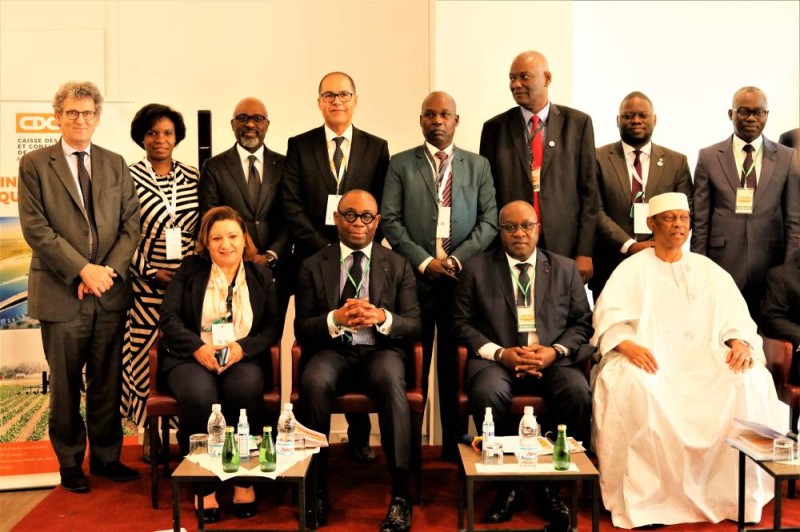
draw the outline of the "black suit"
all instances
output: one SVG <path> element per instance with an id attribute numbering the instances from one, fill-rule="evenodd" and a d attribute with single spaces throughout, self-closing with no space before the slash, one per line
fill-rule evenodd
<path id="1" fill-rule="evenodd" d="M 530 377 L 519 379 L 497 362 L 479 357 L 476 352 L 483 344 L 494 343 L 504 348 L 520 346 L 520 336 L 518 332 L 514 291 L 507 257 L 502 249 L 476 255 L 466 265 L 456 289 L 454 332 L 470 353 L 467 380 L 471 407 L 476 426 L 481 426 L 486 406 L 492 406 L 498 436 L 517 433 L 509 409 L 513 393 L 525 391 L 542 394 L 548 407 L 548 416 L 540 422 L 545 430 L 555 430 L 557 423 L 566 423 L 575 439 L 588 441 L 591 411 L 591 400 L 588 383 L 579 364 L 593 352 L 587 342 L 593 333 L 591 313 L 585 291 L 574 261 L 541 249 L 537 250 L 534 286 L 534 309 L 540 345 L 559 344 L 570 350 L 570 355 L 545 368 L 541 380 Z"/>
<path id="2" fill-rule="evenodd" d="M 339 238 L 334 225 L 324 225 L 328 194 L 336 194 L 336 181 L 330 167 L 324 125 L 289 139 L 283 193 L 286 219 L 291 221 L 289 227 L 295 246 L 295 252 L 302 261 Z M 380 206 L 384 181 L 389 162 L 388 143 L 382 139 L 353 127 L 350 151 L 340 193 L 355 189 L 366 190 L 372 194 Z M 379 232 L 374 239 L 380 243 L 382 237 Z"/>
<path id="3" fill-rule="evenodd" d="M 591 118 L 579 111 L 550 103 L 541 173 L 540 195 L 542 232 L 539 245 L 549 251 L 573 258 L 592 255 L 597 221 L 597 193 L 595 143 Z M 495 185 L 498 210 L 511 201 L 522 200 L 532 203 L 533 195 L 526 129 L 520 108 L 515 107 L 485 122 L 481 133 L 480 154 L 489 160 Z"/>
<path id="4" fill-rule="evenodd" d="M 218 375 L 211 373 L 195 360 L 193 353 L 204 344 L 200 336 L 202 310 L 211 270 L 211 260 L 191 254 L 185 258 L 167 288 L 161 309 L 159 326 L 163 335 L 159 344 L 160 371 L 174 395 L 178 398 L 180 411 L 180 429 L 178 437 L 182 452 L 188 452 L 188 435 L 206 432 L 206 423 L 213 403 L 221 403 L 227 423 L 231 425 L 237 421 L 240 408 L 247 408 L 251 430 L 258 434 L 265 421 L 263 400 L 264 380 L 270 378 L 269 348 L 279 341 L 282 330 L 282 320 L 278 312 L 275 287 L 270 269 L 245 261 L 245 274 L 253 317 L 251 329 L 247 336 L 236 341 L 242 348 L 245 358 Z"/>
<path id="5" fill-rule="evenodd" d="M 762 331 L 766 336 L 790 341 L 795 351 L 792 367 L 791 382 L 795 384 L 800 384 L 800 370 L 797 350 L 800 345 L 800 251 L 796 251 L 792 261 L 771 269 L 768 273 L 766 287 L 766 291 L 761 315 L 762 321 L 761 325 Z"/>
<path id="6" fill-rule="evenodd" d="M 280 194 L 283 178 L 284 156 L 270 150 L 263 146 L 263 172 L 259 200 L 256 205 L 252 200 L 239 153 L 236 145 L 209 159 L 202 167 L 198 189 L 200 217 L 213 207 L 226 206 L 233 208 L 242 216 L 248 232 L 253 240 L 260 255 L 272 250 L 279 258 L 274 274 L 278 287 L 280 313 L 285 313 L 289 297 L 293 290 L 295 266 L 291 253 L 291 247 L 285 221 Z"/>
<path id="7" fill-rule="evenodd" d="M 353 346 L 343 336 L 330 338 L 326 315 L 340 306 L 340 244 L 334 244 L 327 247 L 305 261 L 300 269 L 296 299 L 295 334 L 303 349 L 304 368 L 301 376 L 298 420 L 311 428 L 328 435 L 330 428 L 331 402 L 339 394 L 354 390 L 370 395 L 378 405 L 382 444 L 392 471 L 398 469 L 408 471 L 410 459 L 410 414 L 406 396 L 405 370 L 408 362 L 406 349 L 418 336 L 421 328 L 414 276 L 410 266 L 404 258 L 374 243 L 369 271 L 369 299 L 372 304 L 391 313 L 393 320 L 389 337 L 375 330 L 376 344 L 371 346 Z M 327 452 L 323 452 L 319 471 L 324 483 Z"/>

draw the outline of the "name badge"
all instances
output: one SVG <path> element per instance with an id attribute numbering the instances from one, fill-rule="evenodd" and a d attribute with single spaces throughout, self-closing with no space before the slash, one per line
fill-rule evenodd
<path id="1" fill-rule="evenodd" d="M 445 207 L 440 205 L 438 211 L 438 215 L 436 231 L 436 238 L 450 238 L 451 220 L 451 207 Z"/>
<path id="2" fill-rule="evenodd" d="M 334 218 L 333 213 L 337 211 L 339 202 L 342 196 L 341 195 L 329 194 L 327 197 L 327 201 L 325 221 L 325 225 L 334 225 Z"/>
<path id="3" fill-rule="evenodd" d="M 541 167 L 537 168 L 531 169 L 531 177 L 533 189 L 534 192 L 538 192 L 540 189 L 540 183 Z"/>
<path id="4" fill-rule="evenodd" d="M 748 188 L 738 188 L 736 193 L 735 214 L 752 214 L 753 208 L 754 189 Z"/>
<path id="5" fill-rule="evenodd" d="M 166 256 L 167 260 L 180 260 L 182 257 L 182 242 L 181 229 L 178 227 L 171 227 L 166 229 Z"/>
<path id="6" fill-rule="evenodd" d="M 212 324 L 212 343 L 216 346 L 223 346 L 236 340 L 234 332 L 233 323 L 226 322 L 224 323 L 218 323 Z"/>
<path id="7" fill-rule="evenodd" d="M 633 203 L 634 221 L 634 234 L 651 234 L 651 232 L 647 225 L 646 220 L 649 213 L 649 205 L 646 203 Z"/>
<path id="8" fill-rule="evenodd" d="M 536 326 L 534 310 L 531 306 L 517 306 L 518 324 L 518 332 L 525 333 L 536 332 Z"/>

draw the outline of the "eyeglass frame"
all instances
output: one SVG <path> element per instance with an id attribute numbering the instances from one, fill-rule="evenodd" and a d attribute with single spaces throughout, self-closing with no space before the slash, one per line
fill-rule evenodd
<path id="1" fill-rule="evenodd" d="M 350 102 L 355 94 L 353 92 L 345 91 L 337 92 L 327 91 L 319 95 L 319 99 L 327 103 L 334 103 L 334 102 L 338 96 L 341 103 L 346 103 Z"/>
<path id="2" fill-rule="evenodd" d="M 526 221 L 519 224 L 514 224 L 508 223 L 500 224 L 499 227 L 500 230 L 508 234 L 514 234 L 518 229 L 522 229 L 526 233 L 530 233 L 537 229 L 541 226 L 539 222 Z"/>
<path id="3" fill-rule="evenodd" d="M 345 213 L 337 209 L 338 214 L 348 223 L 352 224 L 358 219 L 366 225 L 369 225 L 376 220 L 378 215 L 370 212 L 357 213 L 353 210 L 347 210 Z M 369 217 L 369 220 L 365 220 L 365 217 Z"/>
<path id="4" fill-rule="evenodd" d="M 66 110 L 61 113 L 68 118 L 73 121 L 77 120 L 79 116 L 83 117 L 85 121 L 89 122 L 95 119 L 99 114 L 97 111 L 83 110 L 85 111 L 71 110 Z"/>
<path id="5" fill-rule="evenodd" d="M 241 125 L 246 125 L 251 121 L 258 126 L 259 126 L 265 123 L 269 123 L 268 117 L 261 115 L 248 115 L 243 113 L 235 116 L 231 119 Z"/>
<path id="6" fill-rule="evenodd" d="M 766 117 L 770 110 L 762 109 L 751 109 L 740 107 L 735 109 L 731 109 L 731 111 L 741 118 L 745 119 L 751 116 L 758 118 Z"/>

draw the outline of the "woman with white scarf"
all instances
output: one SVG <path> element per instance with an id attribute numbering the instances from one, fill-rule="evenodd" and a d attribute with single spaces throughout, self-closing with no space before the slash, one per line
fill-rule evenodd
<path id="1" fill-rule="evenodd" d="M 180 409 L 178 439 L 183 454 L 188 454 L 188 438 L 193 433 L 205 433 L 212 403 L 220 403 L 227 422 L 234 423 L 241 409 L 246 408 L 251 427 L 258 431 L 266 422 L 263 401 L 264 382 L 271 378 L 268 360 L 269 347 L 279 341 L 282 321 L 278 312 L 274 281 L 269 269 L 251 262 L 256 250 L 240 215 L 230 207 L 218 207 L 209 210 L 203 217 L 194 256 L 186 256 L 168 286 L 161 309 L 160 326 L 163 335 L 159 345 L 160 376 L 178 401 Z M 241 518 L 255 515 L 255 494 L 251 485 L 236 484 L 234 488 L 234 514 Z M 211 522 L 219 521 L 219 505 L 212 487 L 204 490 L 204 521 Z"/>

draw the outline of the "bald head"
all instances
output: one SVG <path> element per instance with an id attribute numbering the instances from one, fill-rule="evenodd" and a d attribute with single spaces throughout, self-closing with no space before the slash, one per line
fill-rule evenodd
<path id="1" fill-rule="evenodd" d="M 440 91 L 436 91 L 431 93 L 426 97 L 421 106 L 420 125 L 426 141 L 438 149 L 443 150 L 452 144 L 456 128 L 459 122 L 459 117 L 456 112 L 456 105 L 454 99 L 447 93 Z"/>
<path id="2" fill-rule="evenodd" d="M 263 102 L 257 98 L 249 97 L 242 100 L 236 105 L 231 122 L 232 129 L 236 137 L 238 143 L 244 148 L 252 153 L 254 153 L 262 147 L 269 124 L 268 116 L 266 108 Z"/>
<path id="3" fill-rule="evenodd" d="M 421 113 L 424 113 L 426 108 L 431 101 L 442 101 L 450 107 L 455 114 L 456 110 L 456 105 L 455 101 L 448 93 L 441 91 L 433 91 L 423 100 L 421 108 Z"/>
<path id="4" fill-rule="evenodd" d="M 512 63 L 509 74 L 510 88 L 513 98 L 517 104 L 534 113 L 540 111 L 548 102 L 548 88 L 552 78 L 546 58 L 541 53 L 534 51 L 525 51 L 516 56 Z"/>
<path id="5" fill-rule="evenodd" d="M 376 230 L 380 222 L 376 200 L 368 191 L 354 189 L 345 193 L 339 201 L 338 208 L 334 215 L 334 222 L 336 226 L 340 241 L 350 248 L 356 250 L 362 249 L 373 241 Z M 367 213 L 371 219 L 368 223 L 363 218 Z M 352 217 L 352 222 L 346 219 Z"/>
<path id="6" fill-rule="evenodd" d="M 757 87 L 747 86 L 739 89 L 734 95 L 731 108 L 728 112 L 729 119 L 732 121 L 735 134 L 747 143 L 752 142 L 760 136 L 766 124 L 768 116 L 768 105 L 765 93 Z"/>
<path id="7" fill-rule="evenodd" d="M 538 233 L 539 225 L 534 208 L 530 203 L 523 201 L 516 201 L 506 204 L 500 211 L 499 217 L 500 235 L 500 243 L 505 252 L 511 257 L 521 261 L 527 260 L 533 253 L 538 242 Z"/>

